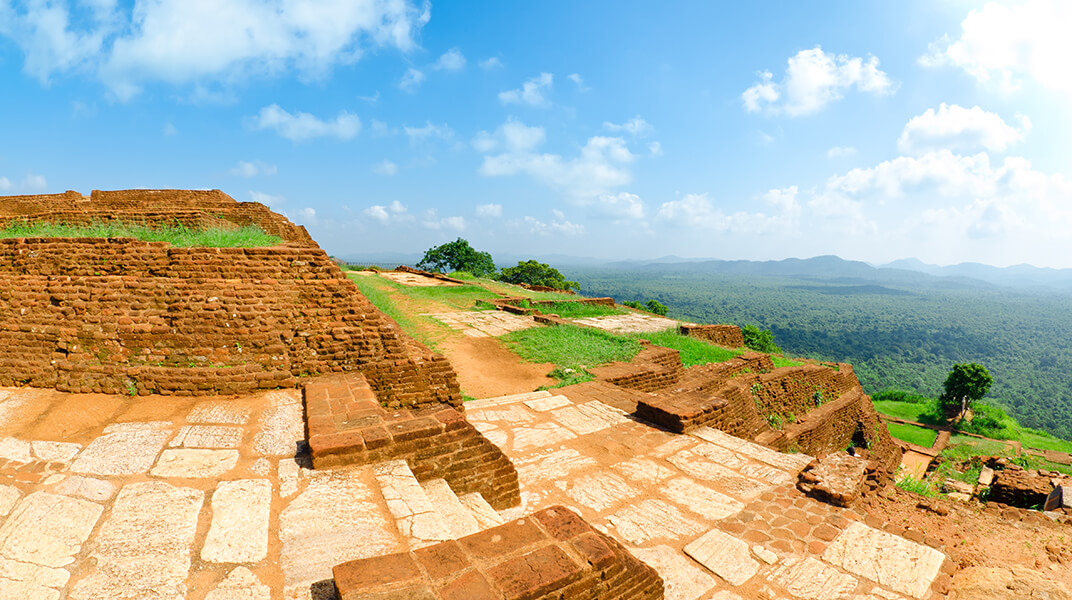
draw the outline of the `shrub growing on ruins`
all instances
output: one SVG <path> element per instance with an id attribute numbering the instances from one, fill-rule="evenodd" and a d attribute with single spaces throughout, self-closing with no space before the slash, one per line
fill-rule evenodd
<path id="1" fill-rule="evenodd" d="M 443 272 L 464 271 L 479 277 L 490 275 L 495 272 L 496 268 L 490 253 L 474 250 L 465 239 L 459 238 L 453 242 L 446 243 L 427 250 L 417 267 L 428 271 Z"/>
<path id="2" fill-rule="evenodd" d="M 517 266 L 502 269 L 501 273 L 497 276 L 498 280 L 508 283 L 547 287 L 562 290 L 579 289 L 579 282 L 569 281 L 556 269 L 544 263 L 540 263 L 534 260 L 519 261 Z"/>
<path id="3" fill-rule="evenodd" d="M 976 363 L 959 363 L 954 365 L 943 384 L 943 392 L 939 397 L 939 403 L 947 414 L 961 414 L 975 402 L 981 399 L 989 390 L 993 380 L 991 375 L 985 367 Z"/>
<path id="4" fill-rule="evenodd" d="M 743 325 L 741 330 L 745 343 L 746 347 L 759 352 L 770 353 L 780 353 L 781 349 L 774 343 L 773 334 L 770 330 L 762 330 L 753 325 Z"/>
<path id="5" fill-rule="evenodd" d="M 657 300 L 653 299 L 649 299 L 645 305 L 646 310 L 654 314 L 661 315 L 666 315 L 668 312 L 668 307 Z"/>

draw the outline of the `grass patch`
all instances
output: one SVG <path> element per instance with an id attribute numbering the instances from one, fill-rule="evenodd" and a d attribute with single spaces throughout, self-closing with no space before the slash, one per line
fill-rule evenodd
<path id="1" fill-rule="evenodd" d="M 938 496 L 938 492 L 930 482 L 918 479 L 910 475 L 906 475 L 897 481 L 895 485 L 899 488 L 926 497 L 934 497 Z"/>
<path id="2" fill-rule="evenodd" d="M 436 345 L 425 333 L 416 317 L 400 309 L 391 298 L 391 293 L 401 291 L 402 286 L 380 277 L 373 277 L 354 275 L 347 275 L 355 283 L 363 295 L 378 309 L 396 322 L 405 333 L 415 338 L 425 345 L 435 349 Z"/>
<path id="3" fill-rule="evenodd" d="M 565 319 L 594 317 L 625 314 L 625 310 L 602 305 L 594 305 L 577 302 L 562 301 L 547 305 L 543 305 L 533 306 L 545 314 L 556 314 Z M 529 305 L 532 306 L 531 303 L 522 303 L 523 306 Z"/>
<path id="4" fill-rule="evenodd" d="M 631 334 L 630 337 L 648 340 L 655 345 L 678 350 L 682 364 L 686 367 L 726 361 L 743 354 L 743 350 L 732 350 L 720 347 L 699 339 L 681 335 L 676 328 L 669 328 L 660 332 Z"/>
<path id="5" fill-rule="evenodd" d="M 945 424 L 945 419 L 940 416 L 936 404 L 922 404 L 882 400 L 872 402 L 879 413 L 898 418 L 933 425 L 940 425 Z"/>
<path id="6" fill-rule="evenodd" d="M 477 285 L 445 286 L 409 286 L 399 285 L 397 291 L 415 300 L 439 302 L 460 310 L 472 310 L 477 300 L 486 300 L 499 297 L 497 295 Z"/>
<path id="7" fill-rule="evenodd" d="M 789 359 L 781 355 L 771 355 L 770 357 L 775 368 L 788 367 L 796 367 L 801 366 L 805 363 Z"/>
<path id="8" fill-rule="evenodd" d="M 178 225 L 163 225 L 152 227 L 143 224 L 127 223 L 118 221 L 92 223 L 88 225 L 72 225 L 60 223 L 35 223 L 13 222 L 0 231 L 0 238 L 40 237 L 49 238 L 132 238 L 144 241 L 166 242 L 175 247 L 256 247 L 273 246 L 282 243 L 282 239 L 264 232 L 259 226 L 253 225 L 232 229 L 215 228 L 201 229 Z"/>
<path id="9" fill-rule="evenodd" d="M 948 460 L 959 461 L 966 460 L 974 456 L 1002 456 L 1011 457 L 1014 453 L 1013 449 L 1006 444 L 998 441 L 983 440 L 967 436 L 954 434 L 951 438 L 949 444 L 942 452 L 942 456 Z"/>
<path id="10" fill-rule="evenodd" d="M 1056 438 L 1046 432 L 1025 428 L 1021 428 L 1020 438 L 1021 444 L 1027 447 L 1044 450 L 1053 450 L 1072 454 L 1072 442 Z"/>
<path id="11" fill-rule="evenodd" d="M 939 432 L 928 429 L 915 426 L 895 423 L 887 423 L 887 427 L 891 436 L 901 440 L 927 448 L 933 446 Z"/>
<path id="12" fill-rule="evenodd" d="M 600 330 L 564 325 L 551 327 L 537 327 L 510 333 L 500 338 L 508 348 L 526 361 L 554 363 L 555 368 L 550 375 L 564 381 L 569 379 L 575 382 L 590 379 L 586 368 L 615 361 L 630 361 L 640 350 L 642 345 L 634 339 L 617 336 Z"/>

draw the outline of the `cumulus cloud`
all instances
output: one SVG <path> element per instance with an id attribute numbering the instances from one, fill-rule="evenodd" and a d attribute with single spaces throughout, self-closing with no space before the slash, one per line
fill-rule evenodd
<path id="1" fill-rule="evenodd" d="M 438 58 L 434 64 L 433 62 L 432 68 L 437 70 L 458 71 L 463 70 L 466 64 L 466 59 L 459 49 L 456 47 L 449 50 Z"/>
<path id="2" fill-rule="evenodd" d="M 319 224 L 319 220 L 315 209 L 310 207 L 305 207 L 296 210 L 291 218 L 296 223 L 300 225 L 310 225 L 315 226 Z"/>
<path id="3" fill-rule="evenodd" d="M 929 52 L 918 59 L 919 64 L 929 67 L 952 66 L 962 69 L 982 84 L 994 83 L 1004 90 L 1015 90 L 1021 86 L 1023 78 L 1028 77 L 1044 87 L 1068 93 L 1072 92 L 1072 71 L 1068 64 L 1068 57 L 1072 55 L 1072 38 L 1067 34 L 1072 28 L 1072 5 L 1063 0 L 1029 0 L 1025 2 L 1008 4 L 988 3 L 978 10 L 971 11 L 961 24 L 960 37 L 953 42 L 947 35 L 930 45 Z"/>
<path id="4" fill-rule="evenodd" d="M 443 230 L 449 230 L 459 232 L 465 229 L 466 225 L 465 219 L 461 216 L 439 217 L 436 209 L 432 208 L 422 212 L 421 225 L 426 228 L 434 231 Z"/>
<path id="5" fill-rule="evenodd" d="M 755 235 L 776 233 L 783 234 L 796 228 L 801 210 L 796 198 L 798 191 L 795 185 L 787 188 L 769 190 L 762 198 L 773 210 L 769 212 L 759 212 L 739 211 L 727 213 L 712 200 L 707 193 L 687 194 L 679 199 L 662 203 L 656 214 L 656 221 L 678 228 L 694 228 L 714 233 L 745 234 Z"/>
<path id="6" fill-rule="evenodd" d="M 538 76 L 527 80 L 520 89 L 509 90 L 498 93 L 498 99 L 505 104 L 520 104 L 543 108 L 549 107 L 550 103 L 546 96 L 551 90 L 553 83 L 553 75 L 549 73 L 542 73 Z"/>
<path id="7" fill-rule="evenodd" d="M 550 187 L 566 194 L 576 201 L 586 202 L 616 187 L 630 183 L 633 177 L 626 166 L 636 160 L 623 138 L 595 136 L 589 138 L 577 157 L 568 159 L 556 154 L 538 152 L 537 148 L 546 139 L 542 127 L 529 127 L 517 120 L 509 120 L 492 135 L 481 131 L 473 145 L 486 154 L 478 172 L 482 175 L 489 177 L 525 174 Z"/>
<path id="8" fill-rule="evenodd" d="M 837 158 L 853 156 L 855 155 L 857 151 L 855 147 L 849 146 L 835 146 L 827 150 L 827 154 L 828 158 Z"/>
<path id="9" fill-rule="evenodd" d="M 240 161 L 236 165 L 228 170 L 228 174 L 233 176 L 240 177 L 249 178 L 261 175 L 271 176 L 277 174 L 277 166 L 264 163 L 260 161 Z"/>
<path id="10" fill-rule="evenodd" d="M 373 166 L 373 172 L 381 175 L 392 176 L 396 174 L 398 170 L 398 164 L 386 159 L 381 162 Z"/>
<path id="11" fill-rule="evenodd" d="M 898 147 L 901 152 L 916 155 L 940 149 L 947 149 L 955 151 L 972 151 L 983 149 L 1000 152 L 1024 139 L 1024 135 L 1031 129 L 1031 122 L 1026 116 L 1020 116 L 1021 128 L 1010 127 L 998 114 L 985 111 L 978 106 L 968 108 L 942 103 L 937 110 L 929 109 L 922 114 L 912 118 L 905 126 L 898 141 Z"/>
<path id="12" fill-rule="evenodd" d="M 370 218 L 385 224 L 391 222 L 406 222 L 413 221 L 414 217 L 409 213 L 407 208 L 400 202 L 396 200 L 389 205 L 374 205 L 362 210 L 363 214 Z"/>
<path id="13" fill-rule="evenodd" d="M 28 173 L 20 182 L 12 182 L 8 177 L 0 177 L 0 191 L 36 192 L 40 192 L 47 189 L 47 181 L 45 177 L 31 173 Z"/>
<path id="14" fill-rule="evenodd" d="M 825 52 L 817 45 L 814 49 L 800 51 L 789 59 L 784 78 L 780 83 L 774 81 L 772 72 L 766 71 L 760 74 L 760 80 L 741 94 L 742 103 L 748 112 L 766 111 L 772 114 L 785 114 L 789 116 L 800 116 L 817 112 L 832 102 L 841 99 L 845 91 L 854 88 L 858 91 L 881 95 L 893 93 L 897 87 L 879 67 L 879 58 L 869 55 L 866 59 Z"/>
<path id="15" fill-rule="evenodd" d="M 576 73 L 572 73 L 567 76 L 569 80 L 573 82 L 577 87 L 578 91 L 582 92 L 586 92 L 591 90 L 591 88 L 585 85 L 583 79 L 580 75 Z"/>
<path id="16" fill-rule="evenodd" d="M 475 211 L 477 216 L 486 218 L 497 217 L 502 217 L 502 204 L 489 203 L 487 204 L 477 205 Z"/>
<path id="17" fill-rule="evenodd" d="M 479 61 L 478 65 L 481 69 L 488 70 L 494 70 L 502 68 L 503 64 L 498 57 L 489 57 L 489 58 Z"/>
<path id="18" fill-rule="evenodd" d="M 249 193 L 251 201 L 259 203 L 271 207 L 279 207 L 287 201 L 283 195 L 273 195 L 266 193 L 250 190 Z"/>
<path id="19" fill-rule="evenodd" d="M 412 92 L 416 90 L 425 78 L 425 74 L 420 70 L 413 68 L 408 68 L 406 72 L 403 76 L 398 85 L 401 89 L 408 92 Z"/>
<path id="20" fill-rule="evenodd" d="M 608 219 L 613 221 L 636 220 L 643 219 L 645 215 L 644 205 L 639 196 L 624 191 L 617 194 L 601 194 L 590 204 L 590 213 L 595 217 Z"/>
<path id="21" fill-rule="evenodd" d="M 341 111 L 334 120 L 325 121 L 311 114 L 300 112 L 292 114 L 274 104 L 263 108 L 254 120 L 254 129 L 272 129 L 280 136 L 293 141 L 304 141 L 320 137 L 334 137 L 340 140 L 348 140 L 354 138 L 361 130 L 361 121 L 357 116 L 345 111 Z"/>
<path id="22" fill-rule="evenodd" d="M 170 122 L 166 122 L 162 128 L 162 132 L 164 136 L 170 137 L 176 135 L 178 131 L 174 124 Z"/>
<path id="23" fill-rule="evenodd" d="M 552 215 L 553 219 L 550 223 L 543 221 L 531 216 L 526 216 L 520 221 L 519 225 L 521 229 L 533 234 L 544 236 L 555 234 L 576 235 L 583 234 L 584 229 L 583 225 L 571 222 L 566 217 L 563 212 L 557 210 L 552 210 Z"/>
<path id="24" fill-rule="evenodd" d="M 156 0 L 136 3 L 132 10 L 114 1 L 97 0 L 74 7 L 67 1 L 15 0 L 0 7 L 0 33 L 12 39 L 25 53 L 24 71 L 46 83 L 56 75 L 79 71 L 92 73 L 104 82 L 118 98 L 126 100 L 138 93 L 145 84 L 159 82 L 178 86 L 208 82 L 229 84 L 252 77 L 271 77 L 294 71 L 306 78 L 321 78 L 337 66 L 359 61 L 366 50 L 387 47 L 408 51 L 416 47 L 415 36 L 429 19 L 429 8 L 402 0 L 387 2 L 376 0 L 333 1 L 311 4 L 272 0 L 235 0 L 223 3 L 210 0 Z"/>
<path id="25" fill-rule="evenodd" d="M 644 137 L 652 133 L 654 129 L 649 123 L 639 116 L 637 116 L 621 124 L 617 124 L 609 122 L 603 122 L 604 129 L 613 132 L 624 132 L 636 137 Z"/>

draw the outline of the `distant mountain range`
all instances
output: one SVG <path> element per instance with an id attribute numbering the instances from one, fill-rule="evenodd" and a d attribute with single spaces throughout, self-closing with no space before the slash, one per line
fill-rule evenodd
<path id="1" fill-rule="evenodd" d="M 979 263 L 964 263 L 948 266 L 931 265 L 914 258 L 903 259 L 876 266 L 865 262 L 848 260 L 832 255 L 819 256 L 806 259 L 792 258 L 774 261 L 692 259 L 670 256 L 647 260 L 608 261 L 603 259 L 555 254 L 539 256 L 522 256 L 507 254 L 494 254 L 495 261 L 500 267 L 513 265 L 522 260 L 535 259 L 560 268 L 572 267 L 635 270 L 655 270 L 686 273 L 699 272 L 813 279 L 837 283 L 910 285 L 922 283 L 949 287 L 998 286 L 1030 290 L 1072 292 L 1072 269 L 1041 268 L 1028 265 L 996 267 Z M 343 260 L 358 264 L 415 264 L 424 255 L 419 253 L 372 253 L 342 256 Z"/>

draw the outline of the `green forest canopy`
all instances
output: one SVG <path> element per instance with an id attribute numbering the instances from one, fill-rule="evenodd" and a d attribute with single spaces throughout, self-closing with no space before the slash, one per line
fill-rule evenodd
<path id="1" fill-rule="evenodd" d="M 579 281 L 586 294 L 619 299 L 655 298 L 672 308 L 669 316 L 708 323 L 754 324 L 773 331 L 776 342 L 787 354 L 850 362 L 868 394 L 894 387 L 936 398 L 953 363 L 976 362 L 987 367 L 995 380 L 985 401 L 1002 406 L 1025 426 L 1043 429 L 1063 438 L 1072 439 L 1072 296 L 1053 292 L 1028 293 L 991 285 L 917 276 L 910 281 L 874 281 L 843 277 L 827 278 L 691 272 L 683 268 L 573 268 L 568 269 L 568 276 Z"/>

